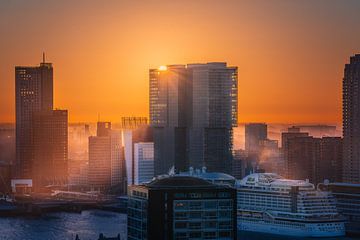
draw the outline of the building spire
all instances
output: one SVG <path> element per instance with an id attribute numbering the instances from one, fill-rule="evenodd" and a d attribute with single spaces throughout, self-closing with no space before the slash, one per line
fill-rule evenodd
<path id="1" fill-rule="evenodd" d="M 45 63 L 45 52 L 43 52 L 43 63 Z"/>

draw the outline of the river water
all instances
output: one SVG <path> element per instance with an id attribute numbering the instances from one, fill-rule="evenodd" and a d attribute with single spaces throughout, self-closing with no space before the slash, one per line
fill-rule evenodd
<path id="1" fill-rule="evenodd" d="M 28 217 L 6 218 L 0 218 L 0 239 L 3 240 L 74 240 L 77 233 L 81 240 L 97 240 L 100 232 L 107 236 L 114 237 L 120 234 L 122 238 L 120 239 L 126 239 L 126 226 L 127 222 L 125 214 L 120 214 L 111 212 L 96 210 L 92 210 L 90 211 L 83 211 L 81 214 L 77 213 L 53 213 L 47 214 L 41 217 Z"/>
<path id="2" fill-rule="evenodd" d="M 27 217 L 5 218 L 0 218 L 0 240 L 74 240 L 77 233 L 81 240 L 97 240 L 100 232 L 107 236 L 114 237 L 120 234 L 121 239 L 126 239 L 126 215 L 122 214 L 97 210 L 91 210 L 89 211 L 83 211 L 81 214 L 77 213 L 52 213 L 39 217 Z M 244 232 L 240 232 L 237 239 L 246 240 L 291 240 L 295 239 L 300 240 L 305 240 L 302 238 L 291 238 L 272 235 Z M 353 238 L 345 237 L 340 240 L 349 240 Z M 334 239 L 340 239 L 338 238 L 331 238 Z M 325 240 L 324 238 L 320 240 Z M 325 239 L 330 240 L 330 238 Z"/>

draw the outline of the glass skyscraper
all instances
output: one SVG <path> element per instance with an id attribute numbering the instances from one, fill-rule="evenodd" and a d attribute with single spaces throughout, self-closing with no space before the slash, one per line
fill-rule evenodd
<path id="1" fill-rule="evenodd" d="M 150 123 L 154 130 L 154 142 L 155 174 L 164 174 L 174 165 L 176 171 L 186 171 L 189 167 L 200 168 L 205 167 L 210 171 L 230 172 L 232 159 L 232 128 L 237 125 L 237 67 L 228 67 L 224 62 L 213 62 L 215 63 L 179 65 L 171 65 L 157 69 L 150 69 Z"/>

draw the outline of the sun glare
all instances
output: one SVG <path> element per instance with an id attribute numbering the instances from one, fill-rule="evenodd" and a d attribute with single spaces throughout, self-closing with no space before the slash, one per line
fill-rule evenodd
<path id="1" fill-rule="evenodd" d="M 167 70 L 167 66 L 163 66 L 165 65 L 161 66 L 157 69 L 161 71 L 166 71 Z"/>

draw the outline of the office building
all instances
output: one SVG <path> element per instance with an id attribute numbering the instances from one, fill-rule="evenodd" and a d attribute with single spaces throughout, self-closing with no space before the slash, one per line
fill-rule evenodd
<path id="1" fill-rule="evenodd" d="M 111 186 L 111 140 L 109 136 L 89 136 L 89 170 L 88 174 L 89 174 L 88 178 L 90 186 L 95 190 L 105 190 Z"/>
<path id="2" fill-rule="evenodd" d="M 171 176 L 157 179 L 145 185 L 134 185 L 129 187 L 128 218 L 128 239 L 132 240 L 141 239 L 236 239 L 236 191 L 234 188 L 213 184 L 203 179 L 187 176 Z"/>
<path id="3" fill-rule="evenodd" d="M 317 184 L 316 170 L 315 170 L 320 159 L 320 139 L 314 138 L 310 136 L 305 137 L 296 137 L 288 139 L 287 146 L 288 146 L 287 153 L 287 176 L 293 179 L 307 179 L 311 182 Z"/>
<path id="4" fill-rule="evenodd" d="M 97 122 L 97 136 L 89 136 L 89 172 L 88 180 L 90 185 L 94 190 L 98 190 L 103 191 L 108 189 L 112 186 L 118 185 L 123 186 L 123 182 L 125 178 L 124 173 L 124 161 L 121 132 L 112 130 L 110 122 Z"/>
<path id="5" fill-rule="evenodd" d="M 290 171 L 289 168 L 289 140 L 294 138 L 301 137 L 306 137 L 310 135 L 306 132 L 301 132 L 300 129 L 301 128 L 295 127 L 294 126 L 287 129 L 289 130 L 286 132 L 282 132 L 281 137 L 281 154 L 282 154 L 285 166 L 284 165 L 285 171 L 284 170 L 286 178 L 287 177 L 292 177 L 293 179 L 293 176 L 288 175 Z"/>
<path id="6" fill-rule="evenodd" d="M 15 140 L 16 142 L 15 135 L 15 126 L 12 124 L 1 124 L 0 131 L 0 163 L 4 164 L 11 165 L 15 163 L 16 154 L 15 153 L 15 145 L 16 147 Z"/>
<path id="7" fill-rule="evenodd" d="M 237 125 L 237 67 L 227 67 L 225 63 L 208 63 L 204 64 L 171 65 L 157 69 L 150 69 L 150 123 L 153 128 L 154 136 L 155 174 L 163 174 L 167 172 L 174 166 L 176 171 L 186 171 L 189 167 L 200 168 L 204 166 L 210 171 L 231 172 L 233 135 L 232 128 Z"/>
<path id="8" fill-rule="evenodd" d="M 125 180 L 125 165 L 124 148 L 122 142 L 122 132 L 119 130 L 111 130 L 110 134 L 111 148 L 111 186 L 121 185 L 122 188 Z"/>
<path id="9" fill-rule="evenodd" d="M 258 158 L 259 162 L 259 168 L 264 170 L 266 172 L 271 172 L 279 174 L 283 174 L 285 169 L 285 164 L 281 155 L 280 150 L 278 146 L 278 141 L 276 140 L 264 139 L 266 140 L 260 140 L 259 145 L 259 154 Z"/>
<path id="10" fill-rule="evenodd" d="M 16 150 L 15 173 L 15 178 L 20 179 L 32 179 L 32 167 L 34 154 L 33 137 L 32 125 L 33 123 L 33 116 L 35 112 L 44 111 L 51 111 L 53 108 L 53 68 L 51 63 L 46 63 L 44 58 L 40 66 L 27 67 L 19 66 L 15 66 L 15 95 L 16 101 L 15 105 L 16 109 Z"/>
<path id="11" fill-rule="evenodd" d="M 125 157 L 126 179 L 126 184 L 131 185 L 135 184 L 135 177 L 134 144 L 142 142 L 153 142 L 153 130 L 147 123 L 147 118 L 139 117 L 127 117 L 122 119 L 122 128 L 124 152 Z"/>
<path id="12" fill-rule="evenodd" d="M 171 65 L 166 67 L 161 67 L 158 69 L 150 69 L 149 75 L 150 79 L 150 125 L 152 126 L 154 139 L 155 175 L 167 173 L 175 164 L 175 168 L 185 168 L 188 164 L 186 154 L 187 151 L 186 146 L 186 128 L 188 124 L 190 116 L 191 102 L 190 81 L 187 70 L 185 65 Z"/>
<path id="13" fill-rule="evenodd" d="M 33 132 L 34 155 L 32 169 L 33 187 L 35 191 L 43 190 L 44 187 L 49 186 L 65 186 L 68 181 L 68 114 L 67 110 L 51 110 L 49 111 L 34 112 L 33 117 L 33 124 L 32 128 Z"/>
<path id="14" fill-rule="evenodd" d="M 260 150 L 260 142 L 267 139 L 267 125 L 264 123 L 247 123 L 249 124 L 245 124 L 245 149 L 250 155 L 253 154 L 258 154 Z"/>
<path id="15" fill-rule="evenodd" d="M 147 182 L 150 182 L 154 176 L 154 143 L 152 142 L 140 142 L 134 144 L 134 182 L 135 184 L 139 184 Z"/>
<path id="16" fill-rule="evenodd" d="M 350 183 L 360 183 L 360 53 L 350 57 L 350 63 L 346 64 L 345 66 L 343 82 L 343 139 L 344 143 L 343 156 L 343 181 Z"/>
<path id="17" fill-rule="evenodd" d="M 342 182 L 342 172 L 343 150 L 343 141 L 341 137 L 323 137 L 320 141 L 320 159 L 315 170 L 316 176 L 316 182 L 319 183 L 325 180 L 329 180 L 331 182 Z"/>
<path id="18" fill-rule="evenodd" d="M 235 177 L 237 179 L 242 179 L 244 176 L 245 178 L 245 171 L 247 163 L 247 155 L 245 151 L 243 150 L 234 150 L 233 153 L 232 173 L 231 175 Z"/>

